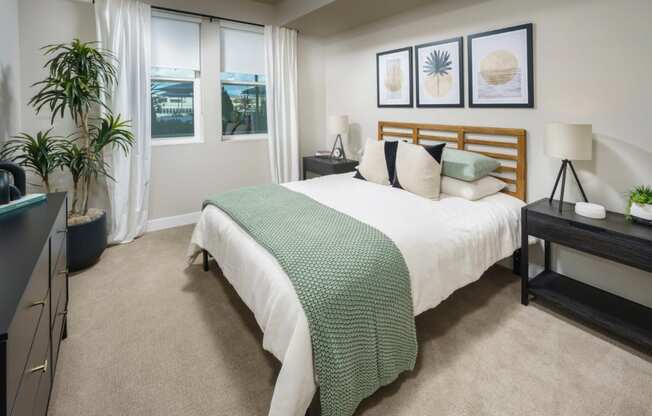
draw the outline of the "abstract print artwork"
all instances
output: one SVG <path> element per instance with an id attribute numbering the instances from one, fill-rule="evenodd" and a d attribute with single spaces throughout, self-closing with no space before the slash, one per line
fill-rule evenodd
<path id="1" fill-rule="evenodd" d="M 377 101 L 378 107 L 413 107 L 412 76 L 412 48 L 409 47 L 390 51 L 377 53 Z"/>
<path id="2" fill-rule="evenodd" d="M 526 107 L 530 108 L 534 106 L 533 87 L 533 77 L 532 24 L 518 26 L 468 36 L 469 76 L 469 101 L 471 107 Z"/>
<path id="3" fill-rule="evenodd" d="M 461 37 L 442 41 L 419 45 L 415 47 L 416 51 L 416 63 L 417 107 L 464 107 L 463 55 L 463 42 Z"/>

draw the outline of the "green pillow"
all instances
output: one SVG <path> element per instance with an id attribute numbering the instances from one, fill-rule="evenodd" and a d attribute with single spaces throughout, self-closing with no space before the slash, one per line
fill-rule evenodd
<path id="1" fill-rule="evenodd" d="M 500 165 L 498 161 L 494 159 L 475 152 L 459 150 L 457 149 L 445 148 L 442 158 L 443 164 L 442 171 L 442 175 L 466 181 L 474 181 L 482 178 L 497 169 Z"/>

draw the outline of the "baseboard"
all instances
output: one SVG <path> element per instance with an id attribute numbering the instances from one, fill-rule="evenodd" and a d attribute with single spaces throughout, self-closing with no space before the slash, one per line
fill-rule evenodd
<path id="1" fill-rule="evenodd" d="M 146 232 L 151 232 L 171 228 L 192 224 L 195 224 L 198 220 L 200 215 L 200 211 L 191 213 L 154 219 L 148 221 L 147 226 Z"/>

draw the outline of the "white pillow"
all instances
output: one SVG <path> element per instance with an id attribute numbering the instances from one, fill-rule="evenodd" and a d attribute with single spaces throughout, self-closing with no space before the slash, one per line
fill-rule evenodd
<path id="1" fill-rule="evenodd" d="M 384 141 L 373 140 L 368 137 L 361 160 L 357 168 L 360 175 L 368 181 L 384 185 L 389 185 L 390 181 L 387 164 L 386 162 Z"/>
<path id="2" fill-rule="evenodd" d="M 464 181 L 446 176 L 442 176 L 441 185 L 441 192 L 448 195 L 459 197 L 469 200 L 474 201 L 499 192 L 507 186 L 506 183 L 492 176 L 487 176 L 472 182 Z"/>
<path id="3" fill-rule="evenodd" d="M 441 179 L 441 160 L 443 149 L 445 144 L 434 146 L 427 146 L 411 144 L 400 141 L 398 145 L 396 157 L 396 162 L 393 186 L 400 188 L 429 199 L 439 199 Z"/>

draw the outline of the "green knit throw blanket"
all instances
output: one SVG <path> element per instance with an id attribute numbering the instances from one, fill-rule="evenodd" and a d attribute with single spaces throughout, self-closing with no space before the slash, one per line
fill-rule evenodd
<path id="1" fill-rule="evenodd" d="M 405 261 L 395 244 L 380 231 L 349 216 L 319 203 L 305 195 L 278 185 L 265 185 L 240 189 L 216 195 L 203 203 L 215 205 L 227 214 L 255 240 L 275 257 L 292 282 L 308 320 L 323 416 L 351 416 L 362 400 L 374 393 L 378 388 L 395 380 L 400 373 L 414 368 L 417 352 L 417 345 L 409 276 Z"/>

